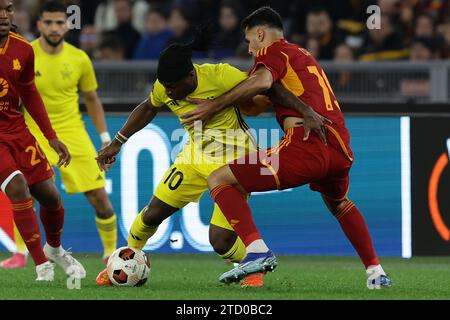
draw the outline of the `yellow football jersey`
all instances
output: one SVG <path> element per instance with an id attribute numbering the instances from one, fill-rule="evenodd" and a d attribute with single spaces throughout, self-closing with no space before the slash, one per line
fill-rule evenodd
<path id="1" fill-rule="evenodd" d="M 97 82 L 92 62 L 86 53 L 66 42 L 64 42 L 61 52 L 55 55 L 50 55 L 43 51 L 40 44 L 40 40 L 38 39 L 31 43 L 35 54 L 35 81 L 43 100 L 48 114 L 53 127 L 58 134 L 65 131 L 74 131 L 83 125 L 81 113 L 79 109 L 79 91 L 84 92 L 92 91 L 97 89 Z M 25 116 L 28 125 L 35 125 L 27 112 Z"/>
<path id="2" fill-rule="evenodd" d="M 184 153 L 191 153 L 191 161 L 201 162 L 226 163 L 235 159 L 243 155 L 256 148 L 253 137 L 248 131 L 248 127 L 240 114 L 238 106 L 234 106 L 225 109 L 216 114 L 201 127 L 186 128 L 190 135 L 190 146 L 189 151 L 185 148 Z M 213 99 L 227 92 L 247 78 L 247 74 L 228 64 L 204 64 L 200 65 L 194 64 L 198 82 L 197 89 L 186 97 L 188 98 L 205 99 Z M 154 85 L 150 98 L 152 105 L 156 107 L 160 107 L 167 105 L 180 120 L 181 115 L 195 109 L 196 105 L 189 102 L 185 99 L 181 100 L 174 100 L 168 97 L 162 84 L 157 80 Z"/>
<path id="3" fill-rule="evenodd" d="M 97 83 L 92 63 L 86 53 L 65 42 L 62 51 L 55 55 L 49 55 L 43 51 L 39 39 L 31 42 L 35 53 L 35 79 L 37 87 L 42 97 L 50 120 L 59 138 L 68 148 L 72 156 L 72 160 L 69 166 L 58 168 L 67 193 L 79 193 L 105 187 L 105 173 L 100 171 L 95 160 L 97 153 L 84 126 L 79 108 L 79 102 L 78 95 L 79 91 L 86 92 L 96 90 Z M 25 120 L 30 131 L 35 137 L 52 166 L 56 166 L 59 156 L 51 147 L 38 126 L 29 114 L 25 111 Z"/>

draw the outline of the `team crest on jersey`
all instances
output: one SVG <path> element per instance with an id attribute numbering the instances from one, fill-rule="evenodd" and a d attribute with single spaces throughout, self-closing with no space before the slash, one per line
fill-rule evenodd
<path id="1" fill-rule="evenodd" d="M 0 98 L 4 97 L 8 93 L 9 85 L 7 81 L 5 79 L 1 78 L 0 79 Z"/>
<path id="2" fill-rule="evenodd" d="M 17 58 L 13 60 L 13 70 L 20 71 L 22 69 L 19 59 L 17 59 Z"/>
<path id="3" fill-rule="evenodd" d="M 67 80 L 71 78 L 72 73 L 73 72 L 69 70 L 69 64 L 64 64 L 64 68 L 61 72 L 61 73 L 63 80 Z"/>

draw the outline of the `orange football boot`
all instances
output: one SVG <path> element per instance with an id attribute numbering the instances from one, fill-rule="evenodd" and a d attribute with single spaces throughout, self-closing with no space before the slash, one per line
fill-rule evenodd
<path id="1" fill-rule="evenodd" d="M 257 274 L 253 274 L 249 275 L 242 280 L 241 281 L 241 286 L 242 288 L 253 287 L 262 287 L 263 285 L 263 274 L 261 273 L 255 273 Z"/>
<path id="2" fill-rule="evenodd" d="M 96 278 L 96 283 L 101 286 L 105 286 L 112 285 L 112 284 L 109 278 L 107 273 L 107 269 L 105 268 L 104 270 L 100 272 Z"/>

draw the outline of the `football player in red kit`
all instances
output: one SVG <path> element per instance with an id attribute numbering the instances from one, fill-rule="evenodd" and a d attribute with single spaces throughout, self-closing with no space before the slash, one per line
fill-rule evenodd
<path id="1" fill-rule="evenodd" d="M 61 236 L 64 219 L 64 209 L 61 202 L 61 198 L 52 180 L 53 172 L 46 158 L 35 139 L 26 128 L 24 117 L 19 108 L 21 98 L 28 111 L 40 127 L 52 147 L 60 157 L 58 165 L 68 165 L 70 161 L 70 155 L 64 144 L 59 141 L 50 123 L 41 98 L 34 83 L 34 53 L 30 44 L 23 38 L 13 31 L 14 27 L 12 23 L 14 12 L 14 7 L 11 0 L 0 0 L 0 160 L 0 187 L 12 203 L 14 221 L 35 263 L 38 281 L 52 281 L 54 277 L 53 264 L 47 260 L 51 260 L 61 266 L 68 275 L 79 278 L 84 278 L 86 273 L 82 265 L 61 247 Z M 46 238 L 46 245 L 42 247 L 39 225 L 34 208 L 32 196 L 40 203 L 40 217 L 45 230 Z"/>
<path id="2" fill-rule="evenodd" d="M 262 239 L 254 223 L 245 194 L 258 191 L 279 190 L 308 184 L 312 190 L 320 192 L 325 203 L 338 222 L 360 257 L 365 267 L 368 278 L 367 285 L 369 289 L 388 287 L 392 284 L 381 266 L 375 252 L 367 225 L 359 210 L 347 197 L 349 186 L 349 173 L 353 160 L 353 154 L 350 145 L 350 136 L 345 124 L 344 118 L 329 82 L 323 70 L 311 54 L 304 49 L 284 39 L 282 22 L 278 13 L 269 7 L 261 7 L 242 21 L 249 47 L 249 51 L 255 58 L 254 65 L 249 74 L 249 78 L 227 93 L 213 100 L 199 101 L 197 109 L 185 115 L 184 123 L 189 124 L 197 120 L 207 120 L 213 112 L 217 112 L 227 106 L 247 100 L 251 97 L 269 90 L 275 82 L 288 89 L 318 113 L 331 121 L 326 127 L 326 136 L 327 144 L 322 143 L 320 136 L 314 133 L 308 136 L 303 125 L 309 115 L 275 103 L 276 118 L 285 135 L 277 146 L 261 152 L 257 156 L 250 154 L 213 172 L 208 179 L 211 195 L 246 246 L 247 255 L 237 267 L 221 276 L 219 280 L 225 283 L 236 282 L 249 274 L 273 270 L 277 264 L 275 255 L 269 249 Z"/>

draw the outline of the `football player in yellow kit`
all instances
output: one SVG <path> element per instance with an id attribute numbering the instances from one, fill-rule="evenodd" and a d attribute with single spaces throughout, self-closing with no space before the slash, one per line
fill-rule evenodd
<path id="1" fill-rule="evenodd" d="M 218 114 L 200 129 L 200 135 L 196 136 L 195 127 L 186 128 L 190 136 L 190 142 L 183 149 L 158 185 L 150 202 L 137 216 L 131 228 L 128 239 L 128 246 L 141 250 L 163 221 L 190 202 L 198 202 L 207 188 L 207 177 L 214 170 L 256 148 L 253 138 L 248 131 L 248 127 L 241 115 L 238 106 L 229 108 Z M 128 138 L 151 122 L 163 105 L 167 105 L 177 117 L 195 108 L 195 104 L 189 102 L 189 98 L 198 98 L 203 99 L 220 96 L 247 78 L 247 74 L 227 64 L 193 64 L 191 60 L 192 46 L 175 44 L 167 48 L 161 55 L 158 66 L 157 77 L 150 97 L 140 104 L 130 115 L 126 123 L 110 144 L 99 152 L 98 163 L 103 169 L 107 170 Z M 238 238 L 218 207 L 213 210 L 209 232 L 210 242 L 216 252 L 224 259 L 234 262 L 240 262 L 246 253 L 242 241 Z M 263 282 L 261 274 L 248 279 L 244 285 L 262 286 Z M 103 286 L 110 283 L 105 269 L 97 278 L 97 283 Z M 226 130 L 234 130 L 235 136 L 227 134 Z"/>
<path id="2" fill-rule="evenodd" d="M 272 103 L 267 97 L 259 95 L 239 106 L 229 106 L 213 116 L 207 123 L 194 126 L 185 126 L 191 140 L 185 146 L 158 185 L 150 202 L 135 218 L 128 236 L 128 247 L 142 249 L 150 237 L 156 233 L 158 227 L 165 219 L 190 202 L 198 202 L 207 188 L 207 178 L 215 170 L 247 153 L 255 150 L 256 145 L 240 112 L 242 110 L 249 115 L 257 115 Z M 122 128 L 108 146 L 100 151 L 97 160 L 100 167 L 106 171 L 114 163 L 122 145 L 134 134 L 149 124 L 164 105 L 168 106 L 175 115 L 182 121 L 182 115 L 195 109 L 197 99 L 212 99 L 229 91 L 247 78 L 247 74 L 227 64 L 193 64 L 191 60 L 193 44 L 181 45 L 175 43 L 162 52 L 158 63 L 157 78 L 150 96 L 135 108 Z M 216 253 L 224 259 L 234 262 L 242 261 L 246 253 L 243 243 L 218 207 L 215 205 L 210 223 L 209 240 Z M 257 273 L 243 279 L 242 287 L 259 287 L 263 285 L 263 274 Z M 277 86 L 272 94 L 281 92 L 285 95 L 283 101 L 287 105 L 302 104 L 300 100 L 281 86 Z M 96 282 L 101 285 L 107 285 L 111 283 L 105 268 L 97 277 Z"/>

